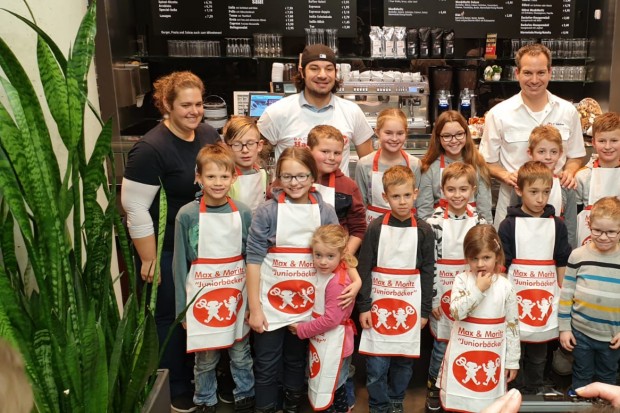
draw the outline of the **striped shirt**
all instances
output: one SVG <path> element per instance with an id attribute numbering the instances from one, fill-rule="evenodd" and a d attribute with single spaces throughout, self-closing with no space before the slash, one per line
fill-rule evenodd
<path id="1" fill-rule="evenodd" d="M 592 244 L 588 244 L 574 250 L 570 255 L 561 292 L 559 312 L 559 331 L 571 331 L 571 327 L 593 339 L 608 342 L 620 331 L 620 248 L 612 253 L 602 254 L 595 250 Z"/>

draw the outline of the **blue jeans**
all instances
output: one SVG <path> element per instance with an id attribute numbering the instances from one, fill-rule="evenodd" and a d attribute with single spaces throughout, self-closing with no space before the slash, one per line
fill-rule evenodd
<path id="1" fill-rule="evenodd" d="M 194 369 L 195 385 L 195 390 L 193 402 L 197 405 L 204 405 L 211 406 L 217 404 L 217 391 L 216 368 L 220 358 L 220 352 L 224 350 L 210 350 L 195 352 L 195 365 Z M 244 339 L 234 343 L 231 347 L 227 349 L 230 357 L 230 361 L 231 373 L 236 386 L 233 392 L 236 401 L 249 397 L 254 397 L 254 386 L 253 363 L 250 351 L 249 336 Z"/>
<path id="2" fill-rule="evenodd" d="M 191 381 L 192 377 L 191 357 L 186 352 L 186 332 L 180 324 L 173 329 L 169 340 L 160 360 L 159 368 L 168 369 L 170 376 L 170 391 L 172 399 L 184 393 L 193 392 Z M 155 316 L 160 349 L 161 352 L 166 337 L 176 317 L 175 300 L 175 291 L 172 270 L 173 251 L 164 250 L 160 261 L 161 273 L 161 283 L 158 287 Z M 137 283 L 140 294 L 144 283 L 140 277 L 141 261 L 136 252 L 135 266 L 138 279 Z M 146 284 L 146 293 L 149 298 L 152 284 Z"/>
<path id="3" fill-rule="evenodd" d="M 302 340 L 290 332 L 285 326 L 274 331 L 266 331 L 262 333 L 253 333 L 255 359 L 254 360 L 256 409 L 265 409 L 276 408 L 281 387 L 292 392 L 303 392 L 305 384 L 305 371 L 307 356 L 307 340 Z"/>
<path id="4" fill-rule="evenodd" d="M 448 342 L 446 341 L 439 341 L 435 339 L 433 343 L 433 347 L 430 359 L 429 370 L 429 377 L 436 379 L 438 376 L 441 366 L 446 350 Z M 435 383 L 432 384 L 435 385 Z"/>
<path id="5" fill-rule="evenodd" d="M 366 360 L 367 374 L 367 387 L 369 398 L 369 403 L 370 413 L 383 413 L 388 411 L 391 403 L 402 403 L 412 375 L 413 358 L 399 357 L 367 356 Z"/>
<path id="6" fill-rule="evenodd" d="M 595 378 L 599 381 L 610 384 L 616 384 L 616 376 L 618 369 L 618 363 L 620 359 L 620 349 L 614 350 L 609 348 L 610 343 L 606 341 L 599 341 L 591 338 L 580 332 L 574 328 L 571 329 L 576 341 L 576 344 L 573 350 L 574 361 L 572 371 L 572 387 L 575 389 L 584 386 L 593 382 Z"/>

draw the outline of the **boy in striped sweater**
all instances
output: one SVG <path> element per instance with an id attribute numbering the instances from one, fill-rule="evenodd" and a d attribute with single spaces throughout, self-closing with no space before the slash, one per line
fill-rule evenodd
<path id="1" fill-rule="evenodd" d="M 575 390 L 596 380 L 615 385 L 620 353 L 620 201 L 617 197 L 604 197 L 595 203 L 591 212 L 589 224 L 592 242 L 575 249 L 570 255 L 560 297 L 559 319 L 560 341 L 563 348 L 573 352 L 574 358 L 572 378 L 572 386 L 569 390 L 569 396 L 576 396 Z"/>

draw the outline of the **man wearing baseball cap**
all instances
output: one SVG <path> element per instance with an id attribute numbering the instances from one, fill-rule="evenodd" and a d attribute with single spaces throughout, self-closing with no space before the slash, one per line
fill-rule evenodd
<path id="1" fill-rule="evenodd" d="M 292 146 L 305 146 L 308 132 L 315 126 L 323 124 L 336 127 L 343 135 L 345 143 L 340 169 L 348 176 L 350 154 L 349 145 L 352 140 L 359 158 L 373 151 L 371 139 L 373 131 L 360 108 L 353 102 L 338 97 L 334 94 L 338 89 L 335 53 L 328 47 L 321 44 L 307 45 L 300 56 L 299 71 L 295 79 L 296 88 L 302 92 L 284 98 L 268 107 L 258 121 L 258 127 L 261 133 L 275 148 L 276 161 L 285 148 Z"/>

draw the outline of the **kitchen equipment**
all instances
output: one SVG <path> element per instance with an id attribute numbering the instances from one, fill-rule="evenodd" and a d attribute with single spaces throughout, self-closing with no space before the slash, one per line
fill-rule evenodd
<path id="1" fill-rule="evenodd" d="M 368 122 L 372 127 L 376 127 L 376 118 L 380 111 L 387 108 L 400 108 L 408 118 L 408 127 L 410 132 L 417 133 L 426 133 L 430 126 L 428 119 L 429 85 L 426 77 L 416 76 L 416 80 L 404 81 L 347 81 L 341 82 L 340 87 L 336 94 L 341 97 L 356 103 L 364 113 Z"/>
<path id="2" fill-rule="evenodd" d="M 459 100 L 458 101 L 458 110 L 467 120 L 471 117 L 476 117 L 476 109 L 475 92 L 478 80 L 478 68 L 475 66 L 466 66 L 457 68 L 457 84 Z"/>
<path id="3" fill-rule="evenodd" d="M 434 123 L 438 116 L 445 111 L 452 109 L 452 83 L 453 69 L 449 66 L 434 66 L 429 68 L 431 75 L 431 81 L 430 85 L 432 89 L 431 94 L 432 109 L 431 114 L 432 123 Z"/>
<path id="4" fill-rule="evenodd" d="M 209 124 L 215 129 L 219 129 L 223 128 L 226 123 L 228 119 L 227 112 L 227 106 L 225 100 L 221 97 L 217 95 L 210 95 L 205 98 L 203 105 L 204 113 L 204 117 L 203 122 Z"/>

